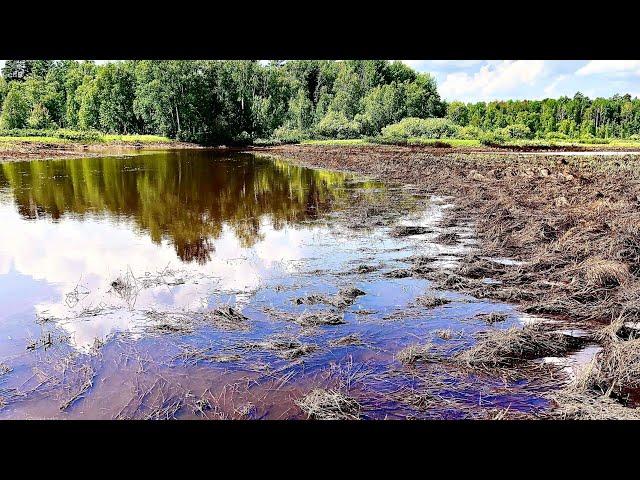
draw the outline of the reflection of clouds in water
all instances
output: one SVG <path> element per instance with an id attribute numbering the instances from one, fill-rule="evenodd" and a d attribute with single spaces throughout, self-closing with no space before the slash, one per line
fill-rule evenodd
<path id="1" fill-rule="evenodd" d="M 262 223 L 263 238 L 251 249 L 243 248 L 229 227 L 225 227 L 223 233 L 214 243 L 215 250 L 210 261 L 204 265 L 182 263 L 169 243 L 154 244 L 145 234 L 137 234 L 130 224 L 102 219 L 68 219 L 55 223 L 49 220 L 25 221 L 10 205 L 0 205 L 0 223 L 4 226 L 0 235 L 0 273 L 7 274 L 13 262 L 16 272 L 51 283 L 60 294 L 56 302 L 43 302 L 36 305 L 36 311 L 55 318 L 76 317 L 85 309 L 119 309 L 106 314 L 64 321 L 60 323 L 75 340 L 76 345 L 81 348 L 92 345 L 95 338 L 103 338 L 114 331 L 134 329 L 142 318 L 141 314 L 127 310 L 127 302 L 110 291 L 112 281 L 131 272 L 138 278 L 147 273 L 156 274 L 168 267 L 180 271 L 175 275 L 184 279 L 185 283 L 178 285 L 162 285 L 141 289 L 135 298 L 135 310 L 153 309 L 162 311 L 199 309 L 206 306 L 208 297 L 215 291 L 235 293 L 246 301 L 248 293 L 258 288 L 265 279 L 271 276 L 291 272 L 296 261 L 305 256 L 304 248 L 317 233 L 317 229 L 296 229 L 288 227 L 275 231 L 266 219 Z M 86 296 L 80 295 L 78 302 L 69 303 L 67 295 L 79 284 L 89 292 Z"/>

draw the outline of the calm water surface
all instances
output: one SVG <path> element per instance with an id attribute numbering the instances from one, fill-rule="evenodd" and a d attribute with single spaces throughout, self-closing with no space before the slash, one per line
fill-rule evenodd
<path id="1" fill-rule="evenodd" d="M 443 246 L 429 240 L 429 234 L 395 239 L 389 231 L 396 224 L 435 225 L 447 207 L 443 200 L 340 173 L 304 168 L 276 159 L 245 154 L 221 156 L 208 151 L 177 151 L 119 157 L 0 163 L 0 418 L 306 418 L 295 402 L 314 387 L 340 388 L 359 400 L 364 418 L 459 418 L 468 415 L 468 404 L 482 404 L 487 409 L 508 407 L 528 412 L 546 405 L 533 388 L 505 387 L 503 380 L 477 379 L 478 388 L 454 393 L 446 389 L 460 378 L 441 371 L 445 401 L 438 409 L 403 400 L 401 392 L 418 389 L 421 379 L 393 358 L 400 349 L 416 343 L 446 343 L 434 333 L 446 327 L 463 339 L 487 326 L 474 315 L 497 310 L 511 315 L 504 328 L 522 321 L 508 305 L 494 304 L 449 292 L 443 292 L 453 303 L 433 309 L 420 308 L 415 298 L 432 290 L 427 279 L 385 277 L 390 270 L 405 268 L 411 255 L 440 256 L 444 265 L 466 246 Z M 368 229 L 354 228 L 355 205 L 364 199 L 372 205 L 393 205 L 381 225 Z M 365 293 L 348 306 L 297 303 L 296 299 L 313 294 L 330 296 L 347 287 L 357 287 Z M 339 313 L 346 323 L 309 328 L 293 321 L 301 315 L 314 311 Z M 248 318 L 237 325 L 201 320 L 210 312 L 230 306 Z M 291 357 L 266 343 L 282 339 L 310 347 L 301 355 Z M 360 340 L 358 346 L 335 341 L 349 335 Z M 453 351 L 463 340 L 452 341 Z"/>

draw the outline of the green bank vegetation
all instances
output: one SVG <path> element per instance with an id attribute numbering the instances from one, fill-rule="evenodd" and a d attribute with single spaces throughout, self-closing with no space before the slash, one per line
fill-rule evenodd
<path id="1" fill-rule="evenodd" d="M 365 60 L 329 61 L 320 60 L 272 61 L 266 64 L 255 61 L 156 61 L 142 60 L 113 62 L 102 65 L 83 61 L 7 60 L 0 79 L 0 140 L 42 138 L 57 141 L 149 141 L 160 142 L 174 139 L 205 144 L 254 144 L 263 145 L 305 142 L 315 140 L 352 144 L 363 143 L 420 144 L 465 146 L 608 144 L 636 146 L 640 144 L 640 100 L 627 95 L 590 99 L 579 93 L 574 96 L 531 101 L 445 102 L 440 98 L 434 78 L 427 73 L 418 73 L 399 61 Z"/>

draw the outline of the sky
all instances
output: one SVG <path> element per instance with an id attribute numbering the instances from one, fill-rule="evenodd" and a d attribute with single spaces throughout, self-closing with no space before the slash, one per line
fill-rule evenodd
<path id="1" fill-rule="evenodd" d="M 438 90 L 442 98 L 449 101 L 456 100 L 468 102 L 496 100 L 557 98 L 562 95 L 573 96 L 578 90 L 592 99 L 599 96 L 609 97 L 617 93 L 640 97 L 640 60 L 453 60 L 402 60 L 418 71 L 431 73 L 438 81 Z M 0 59 L 0 69 L 5 62 Z"/>
<path id="2" fill-rule="evenodd" d="M 473 60 L 402 60 L 418 71 L 432 73 L 438 82 L 438 90 L 442 98 L 449 101 L 458 100 L 469 102 L 495 100 L 556 98 L 563 95 L 572 96 L 579 91 L 591 98 L 600 96 L 609 97 L 617 93 L 640 97 L 640 60 L 592 60 L 588 61 L 532 60 L 493 60 L 489 61 Z"/>

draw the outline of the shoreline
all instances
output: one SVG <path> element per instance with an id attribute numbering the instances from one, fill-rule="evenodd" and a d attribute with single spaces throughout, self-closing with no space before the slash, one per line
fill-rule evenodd
<path id="1" fill-rule="evenodd" d="M 492 298 L 496 298 L 520 305 L 525 311 L 600 325 L 611 323 L 614 313 L 624 315 L 627 321 L 637 321 L 638 314 L 626 290 L 638 280 L 638 259 L 627 252 L 629 244 L 635 245 L 640 239 L 633 226 L 640 218 L 637 212 L 640 204 L 640 154 L 623 155 L 602 153 L 595 162 L 587 155 L 534 155 L 518 152 L 497 156 L 492 151 L 443 153 L 442 149 L 387 146 L 334 147 L 303 145 L 290 145 L 246 150 L 280 156 L 306 166 L 367 175 L 371 178 L 404 185 L 413 185 L 433 194 L 453 196 L 455 206 L 443 221 L 448 227 L 472 222 L 478 230 L 478 255 L 509 258 L 530 266 L 513 268 L 499 279 L 504 287 L 474 292 Z M 622 278 L 600 285 L 591 277 L 598 268 L 618 269 Z M 623 290 L 622 305 L 610 305 L 609 296 Z M 586 301 L 575 296 L 586 287 L 592 296 Z M 587 244 L 583 244 L 581 228 L 592 235 Z M 616 243 L 622 233 L 624 246 Z M 540 263 L 546 270 L 534 271 Z M 611 196 L 606 190 L 615 188 L 615 193 Z M 548 269 L 547 263 L 557 264 Z"/>
<path id="2" fill-rule="evenodd" d="M 47 142 L 17 140 L 15 141 L 0 142 L 0 162 L 97 157 L 110 154 L 123 155 L 146 151 L 185 149 L 207 149 L 228 152 L 239 151 L 268 153 L 274 151 L 298 151 L 302 149 L 338 149 L 342 151 L 351 152 L 359 150 L 396 151 L 443 156 L 454 154 L 491 154 L 501 156 L 519 154 L 542 156 L 547 155 L 553 156 L 566 154 L 574 156 L 633 155 L 640 155 L 640 147 L 612 145 L 534 146 L 520 146 L 514 145 L 502 147 L 472 146 L 437 147 L 430 145 L 414 145 L 354 144 L 333 144 L 329 143 L 307 144 L 292 144 L 272 146 L 204 146 L 192 143 L 175 141 L 169 142 L 136 142 L 118 141 L 93 143 L 69 141 Z"/>
<path id="3" fill-rule="evenodd" d="M 65 159 L 95 157 L 113 154 L 134 154 L 141 151 L 188 149 L 200 149 L 205 148 L 195 144 L 184 142 L 124 142 L 120 141 L 116 142 L 93 143 L 69 142 L 52 143 L 25 141 L 0 142 L 0 163 L 5 162 L 37 160 Z"/>

